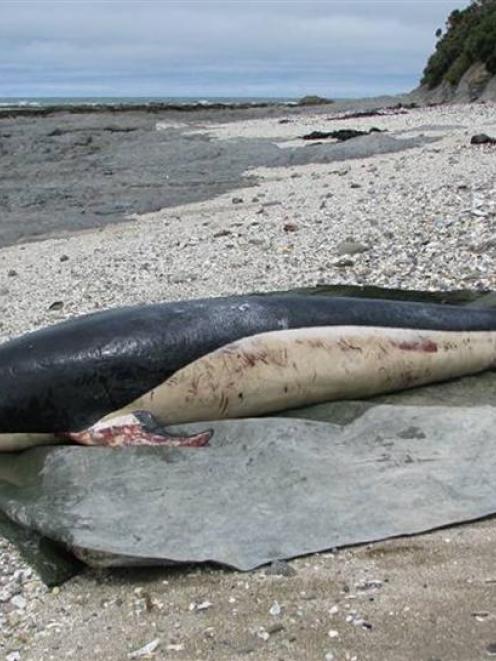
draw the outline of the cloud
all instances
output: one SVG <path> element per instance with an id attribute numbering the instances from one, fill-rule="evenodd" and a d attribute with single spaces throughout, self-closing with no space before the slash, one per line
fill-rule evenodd
<path id="1" fill-rule="evenodd" d="M 450 0 L 342 1 L 332 2 L 276 0 L 187 1 L 175 2 L 123 0 L 3 1 L 0 7 L 0 96 L 86 95 L 225 96 L 297 96 L 307 93 L 317 93 L 332 97 L 355 96 L 400 92 L 415 86 L 434 43 L 434 33 L 456 6 L 462 7 L 467 3 Z"/>

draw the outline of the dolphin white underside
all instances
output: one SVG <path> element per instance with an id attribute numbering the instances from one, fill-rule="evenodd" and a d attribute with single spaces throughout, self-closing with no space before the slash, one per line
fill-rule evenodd
<path id="1" fill-rule="evenodd" d="M 253 416 L 331 400 L 367 397 L 484 371 L 496 365 L 496 331 L 454 332 L 366 327 L 344 327 L 328 326 L 270 332 L 251 336 L 225 346 L 187 365 L 157 387 L 106 418 L 139 409 L 147 410 L 164 424 Z"/>

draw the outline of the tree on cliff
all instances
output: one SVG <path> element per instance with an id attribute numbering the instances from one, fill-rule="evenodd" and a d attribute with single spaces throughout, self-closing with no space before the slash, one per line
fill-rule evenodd
<path id="1" fill-rule="evenodd" d="M 496 74 L 496 0 L 473 0 L 465 10 L 454 10 L 448 17 L 444 34 L 438 30 L 435 35 L 439 37 L 435 51 L 431 56 L 423 73 L 422 83 L 432 89 L 445 80 L 455 86 L 467 70 L 474 62 L 483 62 L 490 73 Z"/>

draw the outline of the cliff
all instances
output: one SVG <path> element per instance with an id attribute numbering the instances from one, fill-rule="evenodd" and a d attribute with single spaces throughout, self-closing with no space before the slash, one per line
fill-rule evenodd
<path id="1" fill-rule="evenodd" d="M 440 28 L 436 33 L 438 40 L 434 53 L 430 57 L 424 70 L 420 85 L 411 95 L 414 100 L 429 103 L 460 102 L 468 102 L 476 100 L 496 100 L 496 0 L 473 0 L 465 10 L 454 10 L 448 17 L 444 32 Z"/>
<path id="2" fill-rule="evenodd" d="M 486 65 L 480 62 L 476 62 L 469 67 L 456 85 L 444 80 L 439 84 L 432 88 L 425 84 L 421 85 L 412 92 L 410 96 L 413 101 L 430 104 L 441 103 L 463 103 L 477 101 L 496 101 L 496 75 L 492 75 L 487 69 Z"/>

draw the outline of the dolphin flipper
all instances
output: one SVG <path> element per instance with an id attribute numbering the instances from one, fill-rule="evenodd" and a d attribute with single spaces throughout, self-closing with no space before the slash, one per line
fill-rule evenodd
<path id="1" fill-rule="evenodd" d="M 64 434 L 64 437 L 76 443 L 91 446 L 121 447 L 145 445 L 150 446 L 179 447 L 202 447 L 207 445 L 213 434 L 213 430 L 208 430 L 192 435 L 179 435 L 168 432 L 165 427 L 156 421 L 152 414 L 147 411 L 135 411 L 130 414 L 99 422 L 85 430 L 78 432 L 71 432 Z"/>

